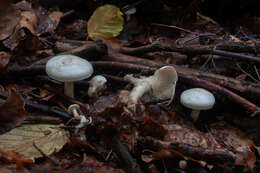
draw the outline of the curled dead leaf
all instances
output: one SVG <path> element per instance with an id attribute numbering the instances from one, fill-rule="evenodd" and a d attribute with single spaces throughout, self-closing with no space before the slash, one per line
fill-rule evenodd
<path id="1" fill-rule="evenodd" d="M 19 22 L 20 16 L 19 11 L 15 9 L 12 5 L 10 0 L 3 0 L 5 1 L 0 1 L 0 40 L 1 40 L 5 39 L 11 35 Z"/>
<path id="2" fill-rule="evenodd" d="M 37 23 L 37 18 L 36 14 L 32 11 L 25 11 L 21 12 L 21 15 L 22 17 L 20 21 L 20 28 L 26 27 L 24 28 L 26 28 L 33 34 L 35 34 L 35 30 Z"/>
<path id="3" fill-rule="evenodd" d="M 40 36 L 41 34 L 46 33 L 53 33 L 54 31 L 57 27 L 63 14 L 64 13 L 57 11 L 53 11 L 55 12 L 50 13 L 38 26 L 36 29 L 36 35 Z"/>
<path id="4" fill-rule="evenodd" d="M 0 125 L 0 134 L 2 134 L 9 131 L 15 127 L 21 124 L 24 120 L 27 115 L 27 111 L 26 113 L 24 106 L 25 106 L 25 103 L 23 99 L 19 93 L 13 88 L 10 88 L 9 91 L 9 96 L 5 103 L 1 104 L 0 107 L 0 120 L 1 118 Z"/>
<path id="5" fill-rule="evenodd" d="M 0 73 L 5 71 L 6 68 L 11 58 L 11 55 L 10 54 L 6 52 L 0 51 Z"/>

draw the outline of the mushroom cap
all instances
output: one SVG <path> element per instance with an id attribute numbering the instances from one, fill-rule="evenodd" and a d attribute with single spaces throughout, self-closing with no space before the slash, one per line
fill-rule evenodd
<path id="1" fill-rule="evenodd" d="M 107 80 L 104 76 L 100 75 L 97 75 L 93 77 L 89 82 L 91 86 L 103 86 L 107 81 Z"/>
<path id="2" fill-rule="evenodd" d="M 48 76 L 56 80 L 63 82 L 71 82 L 85 79 L 91 76 L 93 72 L 93 68 L 91 64 L 86 60 L 76 56 L 72 55 L 60 55 L 52 58 L 47 62 L 46 67 L 46 72 Z"/>
<path id="3" fill-rule="evenodd" d="M 71 115 L 73 113 L 73 109 L 80 109 L 80 106 L 77 104 L 73 104 L 68 107 L 68 111 Z"/>
<path id="4" fill-rule="evenodd" d="M 189 89 L 183 92 L 182 93 L 180 99 L 181 103 L 185 106 L 194 110 L 207 110 L 212 108 L 215 102 L 215 98 L 213 94 L 210 92 L 204 89 L 200 88 L 191 88 L 193 89 Z"/>
<path id="5" fill-rule="evenodd" d="M 176 71 L 174 67 L 170 66 L 165 66 L 155 71 L 154 75 L 147 79 L 147 80 L 150 84 L 152 88 L 153 96 L 157 99 L 164 99 L 173 98 L 173 97 L 175 93 L 175 89 L 178 78 L 177 72 Z"/>
<path id="6" fill-rule="evenodd" d="M 176 83 L 178 79 L 178 76 L 176 71 L 174 67 L 172 66 L 164 66 L 159 69 L 155 71 L 154 75 L 155 77 L 155 81 L 156 79 L 157 83 L 164 83 L 159 85 L 170 85 L 175 82 Z"/>
<path id="7" fill-rule="evenodd" d="M 96 75 L 98 76 L 93 77 L 89 82 L 90 85 L 88 91 L 88 96 L 91 97 L 98 94 L 98 93 L 106 88 L 106 85 L 105 85 L 107 81 L 107 80 L 104 76 L 100 75 Z"/>

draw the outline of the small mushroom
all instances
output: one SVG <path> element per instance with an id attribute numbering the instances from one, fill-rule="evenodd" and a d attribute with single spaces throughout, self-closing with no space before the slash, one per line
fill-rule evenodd
<path id="1" fill-rule="evenodd" d="M 92 117 L 90 117 L 87 119 L 80 109 L 80 106 L 77 104 L 73 104 L 68 107 L 68 112 L 73 115 L 75 119 L 80 120 L 80 123 L 75 127 L 75 131 L 77 134 L 77 131 L 81 128 L 85 127 L 87 125 L 92 123 Z"/>
<path id="2" fill-rule="evenodd" d="M 99 92 L 105 89 L 106 87 L 106 85 L 105 85 L 107 81 L 107 80 L 104 76 L 100 75 L 96 75 L 98 76 L 93 77 L 89 82 L 90 85 L 88 91 L 88 96 L 91 97 L 97 96 Z"/>
<path id="3" fill-rule="evenodd" d="M 72 55 L 60 55 L 52 58 L 47 62 L 46 67 L 46 72 L 48 76 L 58 81 L 63 82 L 64 82 L 64 93 L 65 95 L 73 98 L 74 96 L 74 82 L 77 81 L 85 79 L 91 76 L 93 72 L 93 68 L 91 64 L 86 60 L 76 56 Z"/>
<path id="4" fill-rule="evenodd" d="M 134 84 L 135 86 L 132 90 L 129 96 L 128 103 L 129 106 L 137 104 L 138 100 L 145 94 L 149 93 L 150 96 L 155 99 L 159 100 L 170 99 L 169 103 L 172 101 L 175 93 L 175 89 L 178 78 L 178 76 L 176 70 L 171 66 L 165 66 L 155 71 L 154 75 L 147 77 L 136 78 L 131 75 L 127 75 L 123 78 Z"/>
<path id="5" fill-rule="evenodd" d="M 81 107 L 77 104 L 73 104 L 68 107 L 68 112 L 73 115 L 76 119 L 80 119 L 80 115 L 78 111 L 80 108 Z"/>
<path id="6" fill-rule="evenodd" d="M 187 161 L 185 160 L 180 160 L 179 163 L 179 167 L 182 169 L 186 169 L 187 167 Z"/>
<path id="7" fill-rule="evenodd" d="M 192 109 L 191 116 L 194 121 L 197 121 L 198 117 L 199 119 L 200 110 L 206 110 L 210 109 L 214 106 L 215 100 L 215 99 L 214 95 L 210 92 L 204 89 L 200 88 L 192 88 L 181 93 L 180 100 L 183 105 L 188 108 Z"/>

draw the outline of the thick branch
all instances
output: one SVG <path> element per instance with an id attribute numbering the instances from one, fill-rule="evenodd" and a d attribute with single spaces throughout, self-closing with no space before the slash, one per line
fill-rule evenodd
<path id="1" fill-rule="evenodd" d="M 209 54 L 218 55 L 225 57 L 235 58 L 240 60 L 244 60 L 256 62 L 260 63 L 260 58 L 247 55 L 242 55 L 242 54 L 225 51 L 221 50 L 217 50 L 217 47 L 209 46 L 195 45 L 197 46 L 191 45 L 187 46 L 179 45 L 175 45 L 171 44 L 171 45 L 166 44 L 162 44 L 154 43 L 154 44 L 143 46 L 135 48 L 131 48 L 121 47 L 119 51 L 121 53 L 131 55 L 141 55 L 149 52 L 160 51 L 179 52 L 184 54 L 193 55 Z"/>
<path id="2" fill-rule="evenodd" d="M 187 156 L 189 156 L 199 160 L 203 160 L 210 161 L 213 163 L 227 163 L 225 162 L 233 163 L 234 161 L 234 159 L 232 155 L 227 152 L 215 149 L 208 149 L 200 147 L 197 147 L 182 143 L 172 142 L 174 141 L 168 142 L 167 142 L 155 139 L 151 137 L 140 137 L 139 140 L 140 143 L 146 147 L 148 147 L 152 149 L 160 150 L 165 149 L 171 150 L 175 150 Z"/>

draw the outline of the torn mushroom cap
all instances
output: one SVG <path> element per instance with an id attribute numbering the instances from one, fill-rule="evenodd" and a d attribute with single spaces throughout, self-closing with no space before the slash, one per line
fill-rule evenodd
<path id="1" fill-rule="evenodd" d="M 175 89 L 178 78 L 178 76 L 176 70 L 171 66 L 164 66 L 156 71 L 153 76 L 151 76 L 148 80 L 149 83 L 151 84 L 153 96 L 157 99 L 162 99 L 160 100 L 171 98 L 170 102 L 171 102 L 175 93 Z"/>
<path id="2" fill-rule="evenodd" d="M 147 93 L 154 99 L 162 100 L 171 98 L 170 99 L 169 104 L 172 100 L 175 92 L 176 83 L 178 79 L 177 73 L 173 66 L 165 66 L 155 71 L 157 72 L 155 72 L 152 76 L 148 77 L 134 78 L 133 75 L 127 75 L 123 78 L 134 84 L 135 86 L 129 95 L 128 104 L 130 107 L 136 104 L 137 104 L 138 100 L 145 94 Z"/>
<path id="3" fill-rule="evenodd" d="M 105 89 L 106 88 L 105 83 L 106 85 L 107 79 L 105 77 L 101 75 L 98 75 L 94 77 L 89 81 L 90 86 L 88 90 L 88 96 L 90 97 L 97 96 L 99 92 Z"/>
<path id="4" fill-rule="evenodd" d="M 52 58 L 47 62 L 46 67 L 46 72 L 48 76 L 58 81 L 63 82 L 64 82 L 64 91 L 65 95 L 72 97 L 74 97 L 74 81 L 77 81 L 85 79 L 91 76 L 93 72 L 93 68 L 91 64 L 86 60 L 76 56 L 72 55 L 60 55 Z"/>

